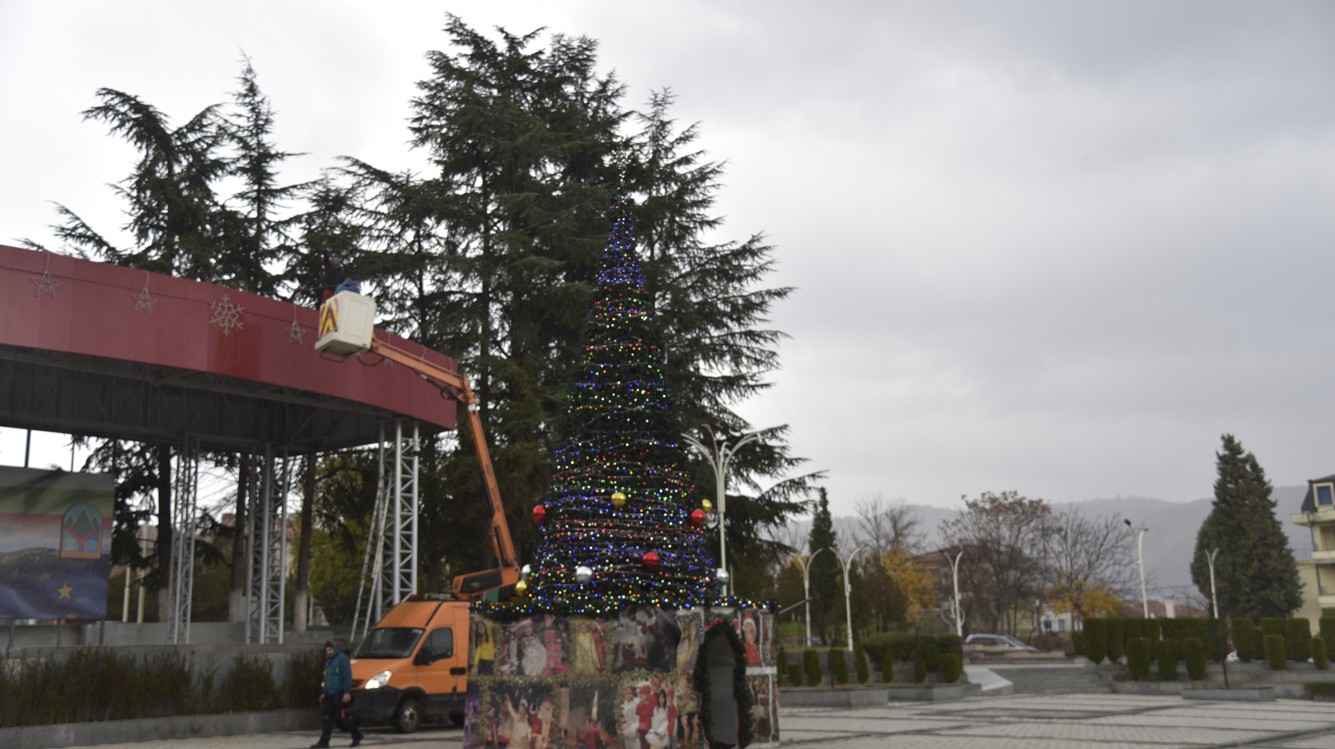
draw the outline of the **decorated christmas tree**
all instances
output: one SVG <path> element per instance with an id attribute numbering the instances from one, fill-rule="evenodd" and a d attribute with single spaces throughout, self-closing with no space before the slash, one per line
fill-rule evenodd
<path id="1" fill-rule="evenodd" d="M 704 525 L 706 517 L 683 465 L 679 423 L 672 410 L 663 367 L 664 355 L 657 345 L 646 296 L 644 276 L 636 251 L 630 200 L 615 196 L 611 203 L 611 236 L 601 256 L 587 327 L 587 338 L 576 380 L 568 399 L 562 446 L 554 454 L 554 471 L 546 498 L 533 509 L 533 518 L 540 526 L 540 540 L 525 582 L 529 610 L 571 615 L 608 615 L 640 603 L 675 609 L 694 607 L 716 602 L 715 576 Z"/>

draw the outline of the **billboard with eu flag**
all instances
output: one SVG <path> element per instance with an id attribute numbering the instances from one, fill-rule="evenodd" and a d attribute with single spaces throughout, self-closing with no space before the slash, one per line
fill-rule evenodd
<path id="1" fill-rule="evenodd" d="M 114 481 L 110 474 L 93 474 L 0 467 L 0 621 L 31 620 L 98 620 L 106 618 L 114 501 Z"/>

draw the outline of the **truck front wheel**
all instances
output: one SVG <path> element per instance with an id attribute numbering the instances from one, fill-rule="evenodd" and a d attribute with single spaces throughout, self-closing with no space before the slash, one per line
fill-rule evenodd
<path id="1" fill-rule="evenodd" d="M 405 697 L 397 706 L 394 717 L 394 726 L 396 731 L 400 733 L 411 733 L 417 730 L 421 721 L 421 703 L 416 697 Z"/>

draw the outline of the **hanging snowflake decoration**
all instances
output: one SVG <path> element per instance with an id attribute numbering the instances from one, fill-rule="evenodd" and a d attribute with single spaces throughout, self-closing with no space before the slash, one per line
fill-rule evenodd
<path id="1" fill-rule="evenodd" d="M 224 335 L 230 335 L 231 329 L 243 329 L 241 314 L 245 309 L 232 303 L 225 292 L 220 302 L 210 302 L 213 316 L 209 322 L 222 328 Z"/>

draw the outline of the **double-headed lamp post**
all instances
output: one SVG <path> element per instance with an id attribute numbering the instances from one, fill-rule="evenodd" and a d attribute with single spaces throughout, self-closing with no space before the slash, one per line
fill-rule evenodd
<path id="1" fill-rule="evenodd" d="M 846 607 L 847 643 L 848 649 L 852 651 L 853 643 L 851 621 L 851 582 L 849 572 L 850 565 L 853 559 L 858 553 L 872 547 L 868 544 L 859 547 L 850 553 L 848 557 L 839 559 L 843 569 L 845 600 Z"/>
<path id="2" fill-rule="evenodd" d="M 954 605 L 954 611 L 956 623 L 957 636 L 963 637 L 962 627 L 963 617 L 962 610 L 960 606 L 959 581 L 958 568 L 959 570 L 959 563 L 964 551 L 960 550 L 952 560 L 947 552 L 946 555 L 947 559 L 951 564 L 952 570 Z"/>
<path id="3" fill-rule="evenodd" d="M 1214 548 L 1207 557 L 1209 571 L 1213 617 L 1217 620 L 1219 616 L 1218 612 L 1215 579 L 1215 572 L 1214 567 L 1216 558 L 1219 553 L 1219 548 Z"/>
<path id="4" fill-rule="evenodd" d="M 707 447 L 704 443 L 689 435 L 683 435 L 684 441 L 702 455 L 709 463 L 714 470 L 716 482 L 716 504 L 719 520 L 720 550 L 720 568 L 726 572 L 727 568 L 726 547 L 726 472 L 731 459 L 742 446 L 759 438 L 762 432 L 758 431 L 749 432 L 739 437 L 730 447 L 726 441 L 719 442 L 711 431 L 705 429 L 709 434 L 711 445 Z M 725 585 L 725 596 L 731 588 L 730 575 Z"/>
<path id="5" fill-rule="evenodd" d="M 818 550 L 811 554 L 807 559 L 805 563 L 801 563 L 801 556 L 797 557 L 798 561 L 802 564 L 804 591 L 804 601 L 806 621 L 806 641 L 807 647 L 811 647 L 810 603 L 809 582 L 809 571 L 811 563 L 818 554 L 824 551 L 831 550 L 827 547 Z"/>
<path id="6" fill-rule="evenodd" d="M 1137 548 L 1140 584 L 1142 596 L 1142 606 L 1143 618 L 1148 618 L 1148 602 L 1146 589 L 1144 563 L 1143 558 L 1143 541 L 1144 535 L 1148 530 L 1147 526 L 1142 525 L 1139 529 L 1135 528 L 1129 519 L 1124 519 L 1124 523 L 1128 527 L 1129 531 L 1137 533 Z"/>

